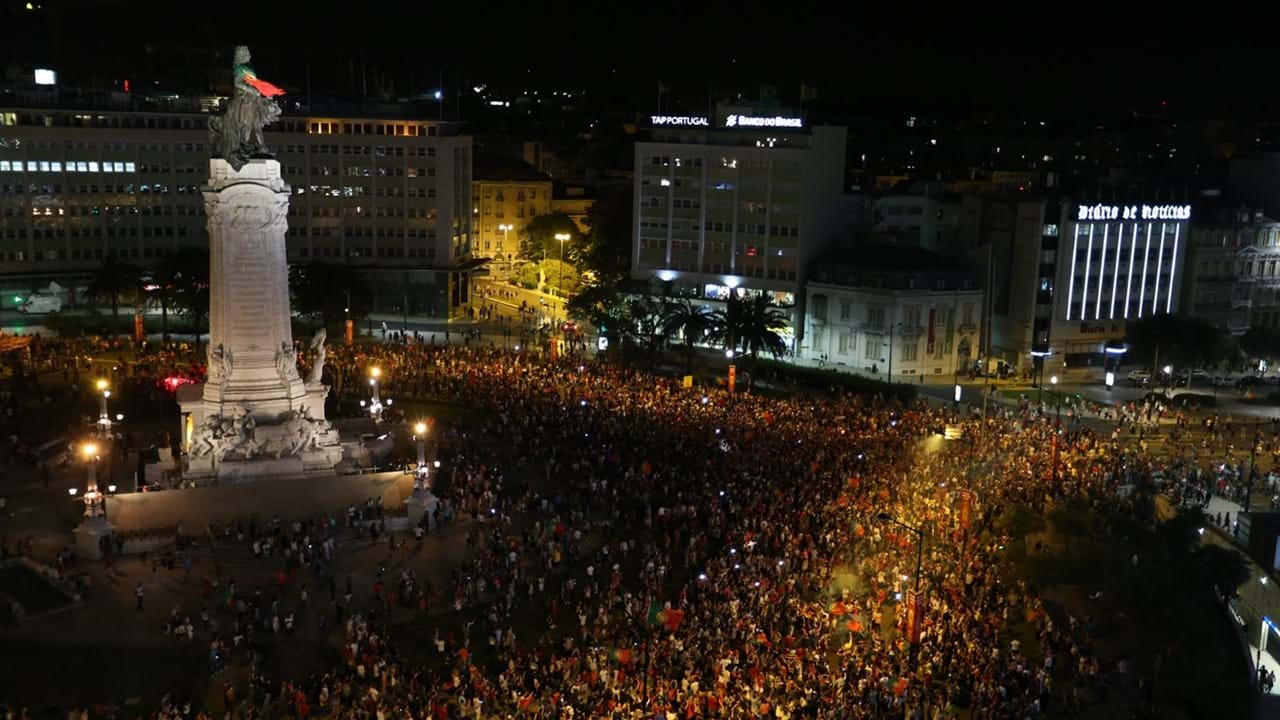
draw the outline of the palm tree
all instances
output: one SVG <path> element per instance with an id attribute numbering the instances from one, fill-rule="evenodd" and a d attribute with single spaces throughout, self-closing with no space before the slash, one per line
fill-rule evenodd
<path id="1" fill-rule="evenodd" d="M 139 268 L 129 263 L 122 261 L 115 255 L 109 255 L 95 272 L 85 290 L 85 295 L 91 300 L 97 302 L 110 302 L 113 316 L 113 330 L 118 328 L 119 303 L 122 297 L 136 294 L 141 277 Z"/>
<path id="2" fill-rule="evenodd" d="M 762 294 L 744 302 L 739 331 L 737 338 L 743 351 L 751 358 L 755 358 L 760 350 L 766 351 L 776 359 L 787 353 L 787 345 L 782 333 L 788 329 L 788 320 L 786 314 L 774 304 L 772 298 Z"/>
<path id="3" fill-rule="evenodd" d="M 671 306 L 663 319 L 663 330 L 665 335 L 669 336 L 678 332 L 682 335 L 686 356 L 686 374 L 691 373 L 695 348 L 695 344 L 704 339 L 712 328 L 712 316 L 704 306 L 695 306 L 687 300 Z"/>
<path id="4" fill-rule="evenodd" d="M 786 353 L 787 347 L 782 335 L 788 326 L 786 315 L 775 305 L 770 297 L 763 294 L 747 299 L 734 294 L 729 296 L 724 309 L 711 314 L 711 329 L 708 335 L 709 339 L 724 346 L 728 350 L 743 353 L 752 364 L 761 350 L 766 351 L 776 359 Z M 754 372 L 750 381 L 754 385 Z"/>
<path id="5" fill-rule="evenodd" d="M 162 265 L 163 271 L 173 279 L 175 292 L 170 304 L 171 308 L 191 321 L 197 343 L 202 330 L 203 321 L 209 314 L 210 282 L 209 276 L 210 262 L 208 250 L 203 248 L 183 247 L 171 255 L 166 257 Z"/>

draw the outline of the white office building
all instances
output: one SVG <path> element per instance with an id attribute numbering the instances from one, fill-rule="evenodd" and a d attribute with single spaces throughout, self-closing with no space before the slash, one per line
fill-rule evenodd
<path id="1" fill-rule="evenodd" d="M 632 277 L 668 284 L 667 294 L 696 298 L 715 304 L 732 293 L 769 293 L 779 305 L 795 310 L 809 264 L 826 243 L 840 232 L 845 205 L 842 193 L 846 132 L 844 127 L 808 127 L 799 115 L 721 106 L 716 116 L 650 116 L 647 138 L 636 143 L 635 160 Z"/>
<path id="2" fill-rule="evenodd" d="M 30 106 L 0 107 L 0 290 L 27 292 L 55 280 L 66 288 L 81 287 L 106 256 L 113 255 L 146 266 L 180 246 L 207 246 L 200 186 L 208 176 L 208 113 L 131 110 L 129 95 L 114 92 L 116 110 Z M 478 263 L 472 258 L 471 141 L 456 124 L 401 117 L 362 117 L 337 113 L 330 115 L 286 115 L 266 131 L 292 189 L 286 252 L 291 263 L 319 261 L 348 264 L 370 275 L 375 311 L 447 316 L 467 303 L 470 277 Z M 3 292 L 6 306 L 15 292 Z"/>

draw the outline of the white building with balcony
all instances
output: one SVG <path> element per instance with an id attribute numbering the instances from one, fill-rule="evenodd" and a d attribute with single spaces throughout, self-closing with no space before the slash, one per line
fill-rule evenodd
<path id="1" fill-rule="evenodd" d="M 945 257 L 917 248 L 859 248 L 857 259 L 817 262 L 806 290 L 805 332 L 799 357 L 835 367 L 877 373 L 898 382 L 916 382 L 931 378 L 950 378 L 970 372 L 978 358 L 984 292 L 978 286 L 976 273 Z"/>

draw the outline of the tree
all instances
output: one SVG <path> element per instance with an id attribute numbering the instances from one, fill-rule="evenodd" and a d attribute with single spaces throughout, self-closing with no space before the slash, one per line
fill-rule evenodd
<path id="1" fill-rule="evenodd" d="M 629 299 L 626 304 L 629 323 L 624 326 L 624 330 L 629 331 L 651 352 L 660 352 L 666 339 L 663 326 L 663 319 L 669 310 L 665 298 L 660 300 L 645 296 Z"/>
<path id="2" fill-rule="evenodd" d="M 143 283 L 146 304 L 161 309 L 162 338 L 166 343 L 169 338 L 167 322 L 170 310 L 177 308 L 184 293 L 197 293 L 203 301 L 207 313 L 208 289 L 208 252 L 196 248 L 184 247 L 164 257 L 158 266 L 147 273 Z M 201 293 L 199 285 L 204 285 Z"/>
<path id="3" fill-rule="evenodd" d="M 630 191 L 621 189 L 607 193 L 593 204 L 588 212 L 586 223 L 589 229 L 583 240 L 582 249 L 578 256 L 583 270 L 591 275 L 596 283 L 603 284 L 617 283 L 627 277 L 630 271 L 632 233 L 633 201 Z"/>
<path id="4" fill-rule="evenodd" d="M 663 320 L 663 333 L 668 336 L 678 333 L 682 335 L 686 358 L 686 374 L 691 373 L 696 342 L 700 342 L 706 337 L 712 326 L 712 316 L 704 306 L 693 304 L 687 300 L 670 306 Z"/>
<path id="5" fill-rule="evenodd" d="M 629 311 L 618 287 L 612 284 L 587 287 L 570 299 L 567 305 L 569 315 L 577 320 L 588 322 L 596 328 L 599 333 L 613 341 L 621 341 L 627 334 L 627 325 L 630 321 Z"/>
<path id="6" fill-rule="evenodd" d="M 367 317 L 370 310 L 370 293 L 365 276 L 347 265 L 315 261 L 306 265 L 291 266 L 290 271 L 290 284 L 294 299 L 294 308 L 300 315 L 317 321 L 328 330 L 337 332 L 348 317 L 357 322 Z"/>
<path id="7" fill-rule="evenodd" d="M 1016 541 L 1025 542 L 1026 536 L 1043 530 L 1045 526 L 1045 521 L 1043 517 L 1029 506 L 1023 503 L 1019 503 L 1011 506 L 1002 514 L 996 523 Z"/>
<path id="8" fill-rule="evenodd" d="M 1280 357 L 1280 329 L 1276 328 L 1253 326 L 1240 337 L 1239 344 L 1242 350 L 1252 358 L 1271 359 Z"/>
<path id="9" fill-rule="evenodd" d="M 181 315 L 187 318 L 193 324 L 195 337 L 199 337 L 205 320 L 208 316 L 210 307 L 210 260 L 208 250 L 204 248 L 184 247 L 164 259 L 161 269 L 173 279 L 177 291 L 171 306 Z"/>
<path id="10" fill-rule="evenodd" d="M 741 297 L 735 293 L 729 296 L 724 310 L 719 310 L 711 314 L 712 326 L 709 335 L 711 340 L 753 358 L 761 351 L 766 351 L 775 358 L 785 355 L 787 347 L 782 333 L 789 327 L 786 315 L 775 305 L 769 296 L 762 294 L 749 298 Z"/>
<path id="11" fill-rule="evenodd" d="M 1222 332 L 1213 324 L 1201 319 L 1163 313 L 1127 322 L 1125 339 L 1129 346 L 1128 357 L 1142 363 L 1149 362 L 1173 365 L 1180 368 L 1190 368 L 1227 359 L 1228 347 Z"/>
<path id="12" fill-rule="evenodd" d="M 120 300 L 137 294 L 141 277 L 141 270 L 136 266 L 121 260 L 114 254 L 104 259 L 101 265 L 95 272 L 85 290 L 86 297 L 95 302 L 110 302 L 113 319 L 113 327 L 118 328 L 119 305 Z"/>
<path id="13" fill-rule="evenodd" d="M 580 231 L 571 217 L 562 212 L 552 212 L 533 217 L 518 233 L 519 243 L 519 255 L 523 258 L 540 261 L 549 259 L 558 260 L 561 256 L 561 242 L 554 237 L 558 234 L 569 234 L 569 240 L 564 241 L 563 256 L 568 261 L 573 261 L 581 251 L 579 239 Z"/>

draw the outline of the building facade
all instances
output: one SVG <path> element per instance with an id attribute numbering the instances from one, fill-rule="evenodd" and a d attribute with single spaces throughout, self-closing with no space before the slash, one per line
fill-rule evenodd
<path id="1" fill-rule="evenodd" d="M 207 113 L 38 108 L 0 108 L 0 289 L 28 291 L 54 280 L 68 288 L 82 287 L 105 257 L 112 255 L 146 266 L 180 246 L 208 247 L 200 186 L 208 178 Z M 467 302 L 472 258 L 471 141 L 455 124 L 407 119 L 286 115 L 265 133 L 292 188 L 287 245 L 289 262 L 325 261 L 350 265 L 369 275 L 376 311 L 446 316 Z"/>
<path id="2" fill-rule="evenodd" d="M 1118 343 L 1124 340 L 1126 321 L 1156 314 L 1178 312 L 1190 236 L 1191 206 L 1187 204 L 1095 203 L 1064 203 L 1062 216 L 1056 228 L 1045 228 L 1058 233 L 1057 271 L 1055 275 L 1053 325 L 1048 340 L 1052 368 L 1064 363 L 1066 367 L 1092 366 L 1101 367 L 1107 342 Z"/>
<path id="3" fill-rule="evenodd" d="M 1044 358 L 1044 368 L 1054 371 L 1070 368 L 1103 367 L 1107 345 L 1123 342 L 1126 320 L 1179 310 L 1192 207 L 1184 202 L 1149 200 L 1094 202 L 1077 201 L 1053 191 L 1036 197 L 1023 194 L 966 196 L 962 202 L 961 241 L 972 265 L 985 276 L 987 331 L 985 341 L 989 365 L 1000 363 L 1022 370 L 1032 363 L 1033 353 Z"/>
<path id="4" fill-rule="evenodd" d="M 970 373 L 978 356 L 983 302 L 977 274 L 933 253 L 914 251 L 896 255 L 894 264 L 882 264 L 874 258 L 854 265 L 817 263 L 807 289 L 804 341 L 799 352 L 802 359 L 879 374 L 898 382 L 926 381 L 930 378 L 951 378 Z"/>
<path id="5" fill-rule="evenodd" d="M 1190 229 L 1190 243 L 1183 293 L 1183 304 L 1194 316 L 1208 321 L 1233 335 L 1242 335 L 1253 327 L 1280 328 L 1280 223 L 1257 211 L 1245 208 L 1221 212 L 1212 220 L 1194 222 Z"/>
<path id="6" fill-rule="evenodd" d="M 519 234 L 532 217 L 552 212 L 552 181 L 550 177 L 526 167 L 500 167 L 477 165 L 472 190 L 474 218 L 477 238 L 475 251 L 478 255 L 508 262 L 515 259 L 519 250 Z"/>
<path id="7" fill-rule="evenodd" d="M 735 292 L 743 294 L 766 293 L 791 312 L 795 326 L 807 267 L 832 236 L 839 231 L 846 132 L 844 127 L 805 127 L 801 117 L 758 114 L 743 109 L 721 107 L 715 116 L 652 116 L 647 139 L 636 142 L 635 159 L 632 277 L 668 284 L 670 294 L 716 302 Z"/>

